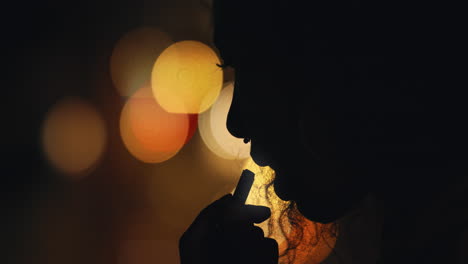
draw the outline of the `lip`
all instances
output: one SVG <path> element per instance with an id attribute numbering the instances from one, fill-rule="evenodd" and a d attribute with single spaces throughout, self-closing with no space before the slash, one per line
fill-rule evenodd
<path id="1" fill-rule="evenodd" d="M 263 148 L 258 147 L 258 144 L 255 144 L 251 143 L 251 150 L 250 154 L 254 162 L 258 165 L 262 167 L 266 166 L 270 166 L 272 168 L 273 162 L 274 164 L 273 159 L 270 152 L 267 151 Z"/>

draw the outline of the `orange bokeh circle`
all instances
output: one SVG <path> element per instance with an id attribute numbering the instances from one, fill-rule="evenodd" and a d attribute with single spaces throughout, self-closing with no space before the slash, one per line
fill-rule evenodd
<path id="1" fill-rule="evenodd" d="M 153 97 L 150 86 L 146 85 L 134 94 L 126 103 L 122 111 L 120 121 L 120 129 L 123 142 L 130 153 L 136 158 L 147 163 L 156 163 L 163 162 L 175 156 L 187 141 L 190 135 L 190 120 L 188 115 L 184 114 L 177 114 L 169 113 L 162 109 Z"/>

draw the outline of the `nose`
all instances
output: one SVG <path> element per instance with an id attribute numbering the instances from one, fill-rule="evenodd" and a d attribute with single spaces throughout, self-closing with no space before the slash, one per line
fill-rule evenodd
<path id="1" fill-rule="evenodd" d="M 234 137 L 243 138 L 250 138 L 251 136 L 249 132 L 248 125 L 248 120 L 249 118 L 247 110 L 247 105 L 245 101 L 244 103 L 239 90 L 239 83 L 236 79 L 231 106 L 228 113 L 227 122 L 226 126 L 228 130 Z"/>

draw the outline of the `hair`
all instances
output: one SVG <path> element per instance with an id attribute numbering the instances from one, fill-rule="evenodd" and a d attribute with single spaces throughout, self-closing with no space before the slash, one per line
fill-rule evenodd
<path id="1" fill-rule="evenodd" d="M 314 232 L 312 233 L 310 229 L 305 229 L 304 226 L 305 218 L 298 210 L 295 202 L 291 201 L 288 206 L 281 211 L 279 219 L 277 219 L 277 223 L 270 221 L 268 224 L 270 231 L 274 228 L 275 224 L 279 226 L 282 233 L 286 239 L 287 247 L 280 255 L 280 264 L 287 264 L 294 263 L 296 257 L 299 251 L 307 250 L 308 248 L 317 246 L 320 242 L 328 243 L 327 240 L 329 236 L 336 238 L 338 237 L 338 230 L 339 226 L 337 222 L 334 222 L 328 225 L 312 222 Z M 327 244 L 335 254 L 334 247 L 331 245 Z M 287 234 L 286 227 L 290 226 L 289 234 Z M 271 188 L 272 184 L 266 185 L 266 189 Z M 309 235 L 306 235 L 305 232 L 309 232 Z"/>
<path id="2" fill-rule="evenodd" d="M 466 108 L 458 112 L 455 119 L 455 105 L 461 109 L 463 96 L 456 97 L 449 94 L 460 94 L 455 89 L 461 85 L 456 83 L 462 79 L 459 65 L 465 60 L 459 59 L 457 63 L 453 58 L 460 58 L 467 42 L 463 38 L 463 23 L 456 21 L 464 16 L 458 13 L 464 9 L 455 7 L 451 4 L 430 3 L 423 0 L 387 2 L 366 0 L 356 1 L 328 1 L 224 0 L 214 0 L 214 42 L 224 60 L 223 65 L 229 65 L 235 68 L 250 62 L 244 59 L 256 58 L 255 64 L 263 60 L 279 60 L 287 61 L 284 65 L 299 64 L 297 68 L 316 73 L 319 79 L 324 76 L 336 78 L 332 68 L 326 65 L 326 56 L 347 57 L 354 56 L 359 58 L 340 62 L 338 64 L 364 72 L 355 86 L 360 88 L 367 87 L 374 99 L 359 105 L 366 112 L 367 102 L 374 111 L 383 111 L 388 115 L 395 111 L 396 100 L 400 100 L 398 92 L 388 93 L 382 90 L 397 87 L 402 93 L 418 96 L 429 102 L 446 103 L 448 110 L 428 104 L 427 106 L 438 111 L 450 111 L 453 120 L 460 118 L 466 113 Z M 293 263 L 298 251 L 302 245 L 317 243 L 318 239 L 314 240 L 305 234 L 304 219 L 294 202 L 289 202 L 281 208 L 278 217 L 274 216 L 268 221 L 269 237 L 279 229 L 287 242 L 287 249 L 281 253 L 280 263 Z M 328 234 L 337 236 L 339 227 L 337 223 L 330 225 L 314 224 L 316 231 L 315 237 L 323 237 Z M 268 182 L 262 191 L 268 201 L 273 202 L 273 184 L 274 177 L 270 177 Z M 412 85 L 411 90 L 401 86 L 401 81 L 423 82 L 420 86 Z M 393 133 L 392 124 L 400 125 L 390 118 L 383 135 Z M 440 86 L 452 92 L 439 93 Z M 452 136 L 446 138 L 463 138 L 461 132 L 450 132 L 459 133 L 457 137 Z M 415 111 L 409 107 L 396 111 Z M 363 56 L 380 56 L 377 58 L 367 58 Z M 432 118 L 443 115 L 438 112 Z M 408 129 L 416 129 L 414 124 Z M 456 131 L 466 131 L 460 127 Z M 410 121 L 410 115 L 406 121 Z"/>
<path id="3" fill-rule="evenodd" d="M 339 231 L 339 226 L 337 222 L 333 222 L 329 224 L 323 224 L 310 221 L 303 216 L 299 211 L 294 201 L 283 201 L 278 198 L 275 193 L 273 184 L 275 176 L 274 171 L 268 168 L 261 168 L 257 175 L 262 179 L 260 185 L 254 185 L 254 192 L 257 192 L 259 199 L 263 198 L 272 209 L 272 214 L 266 223 L 266 229 L 265 236 L 276 239 L 280 238 L 284 238 L 284 244 L 280 245 L 280 250 L 279 263 L 284 264 L 290 264 L 295 263 L 297 256 L 307 254 L 305 251 L 324 243 L 330 248 L 332 252 L 338 256 L 332 245 L 328 244 L 330 238 L 337 239 Z"/>

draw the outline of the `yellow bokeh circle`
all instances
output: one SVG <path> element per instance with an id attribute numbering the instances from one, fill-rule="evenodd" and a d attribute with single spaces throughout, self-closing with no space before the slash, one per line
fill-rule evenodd
<path id="1" fill-rule="evenodd" d="M 216 65 L 221 63 L 216 53 L 209 46 L 197 41 L 182 41 L 173 44 L 162 52 L 155 63 L 152 71 L 151 82 L 153 94 L 160 105 L 167 111 L 173 113 L 188 113 L 195 114 L 204 112 L 215 102 L 221 90 L 223 82 L 223 73 L 221 68 Z"/>

